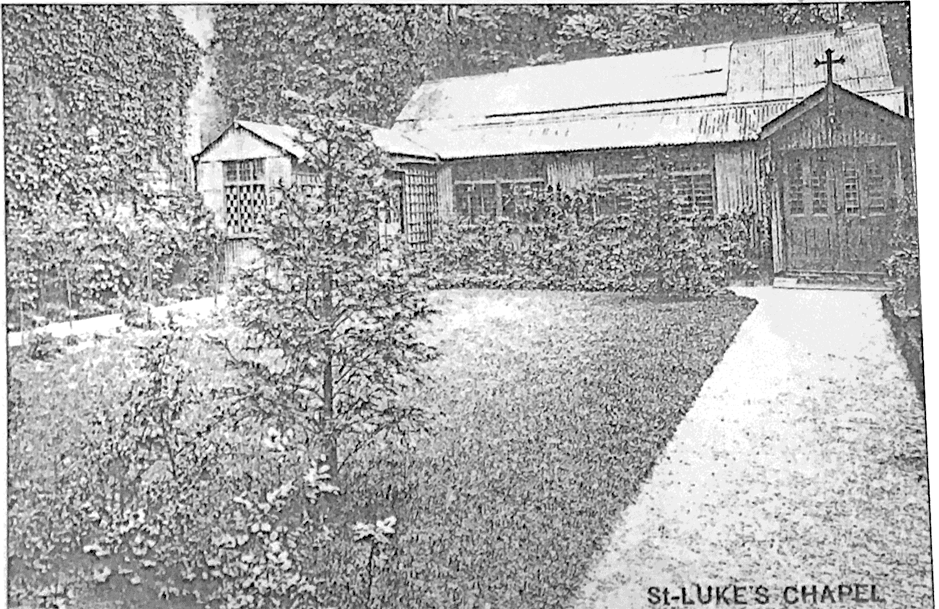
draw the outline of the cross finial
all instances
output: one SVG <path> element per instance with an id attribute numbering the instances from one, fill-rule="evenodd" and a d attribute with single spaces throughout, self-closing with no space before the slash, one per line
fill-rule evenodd
<path id="1" fill-rule="evenodd" d="M 825 52 L 827 58 L 823 60 L 817 59 L 814 60 L 814 65 L 817 67 L 824 64 L 827 68 L 827 83 L 829 84 L 833 83 L 833 65 L 837 63 L 840 64 L 844 64 L 845 60 L 844 56 L 834 59 L 832 58 L 833 54 L 833 50 L 829 48 Z"/>

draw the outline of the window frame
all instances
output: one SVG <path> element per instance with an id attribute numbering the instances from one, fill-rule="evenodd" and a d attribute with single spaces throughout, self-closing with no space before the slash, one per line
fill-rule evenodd
<path id="1" fill-rule="evenodd" d="M 222 161 L 223 204 L 225 226 L 228 236 L 234 238 L 255 237 L 257 224 L 268 204 L 267 163 L 265 157 Z M 240 199 L 233 201 L 236 197 L 258 199 L 251 202 L 255 208 L 249 216 L 244 209 L 238 209 L 239 221 L 233 221 L 233 208 L 244 206 L 244 201 Z"/>
<path id="2" fill-rule="evenodd" d="M 669 178 L 679 211 L 684 214 L 690 215 L 693 209 L 708 210 L 711 214 L 715 213 L 717 205 L 717 197 L 713 165 L 709 168 L 701 169 L 680 169 L 669 171 Z M 690 180 L 690 189 L 691 199 L 688 203 L 684 203 L 679 199 L 681 195 L 679 181 Z M 707 197 L 699 197 L 699 180 L 707 180 Z M 707 205 L 703 204 L 699 199 L 707 199 Z"/>

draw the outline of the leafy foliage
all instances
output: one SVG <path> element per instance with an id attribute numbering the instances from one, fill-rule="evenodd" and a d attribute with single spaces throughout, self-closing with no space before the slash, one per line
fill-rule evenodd
<path id="1" fill-rule="evenodd" d="M 838 4 L 797 4 L 749 5 L 600 5 L 428 5 L 396 6 L 227 6 L 216 9 L 213 57 L 218 70 L 214 85 L 226 105 L 227 117 L 287 123 L 294 113 L 283 93 L 290 92 L 331 103 L 362 120 L 384 124 L 394 118 L 417 85 L 424 80 L 493 72 L 523 66 L 692 45 L 716 43 L 829 29 L 841 18 L 882 23 L 892 66 L 896 66 L 898 83 L 910 84 L 907 8 L 901 4 L 848 4 L 839 16 Z"/>
<path id="2" fill-rule="evenodd" d="M 332 472 L 337 472 L 349 454 L 340 457 L 337 450 L 353 437 L 351 453 L 387 431 L 403 430 L 423 417 L 420 412 L 392 399 L 418 377 L 418 366 L 431 355 L 417 337 L 415 324 L 427 316 L 429 309 L 419 283 L 406 258 L 390 259 L 390 251 L 380 240 L 378 228 L 381 211 L 392 202 L 391 184 L 384 179 L 386 163 L 365 129 L 353 121 L 308 117 L 303 127 L 308 153 L 304 161 L 312 178 L 310 185 L 285 190 L 263 224 L 258 244 L 263 262 L 248 270 L 237 282 L 234 312 L 246 335 L 242 349 L 254 355 L 248 359 L 233 357 L 233 363 L 244 372 L 246 385 L 240 392 L 249 402 L 248 411 L 260 420 L 286 425 L 304 438 L 308 446 L 325 454 Z"/>
<path id="3" fill-rule="evenodd" d="M 889 278 L 896 282 L 890 298 L 898 313 L 905 315 L 918 315 L 921 307 L 921 288 L 917 207 L 915 197 L 908 195 L 901 200 L 898 206 L 891 241 L 892 253 L 883 263 Z"/>
<path id="4" fill-rule="evenodd" d="M 8 231 L 8 314 L 12 321 L 26 327 L 33 316 L 38 322 L 100 312 L 115 297 L 166 296 L 173 284 L 196 286 L 207 282 L 215 249 L 212 221 L 196 199 L 173 191 L 185 182 L 188 168 L 182 152 L 186 102 L 198 72 L 198 49 L 167 8 L 136 6 L 24 6 L 4 8 L 4 119 L 7 126 L 5 176 Z"/>
<path id="5" fill-rule="evenodd" d="M 73 597 L 89 586 L 103 587 L 126 599 L 136 594 L 191 599 L 212 607 L 276 606 L 315 602 L 319 592 L 307 573 L 321 542 L 328 537 L 316 508 L 321 495 L 338 493 L 325 466 L 310 458 L 291 433 L 259 428 L 241 419 L 215 389 L 200 380 L 208 369 L 204 342 L 189 339 L 173 321 L 148 336 L 139 347 L 139 367 L 116 388 L 90 383 L 70 402 L 73 411 L 52 416 L 54 425 L 67 416 L 74 424 L 60 429 L 41 427 L 43 411 L 34 394 L 16 393 L 19 434 L 12 438 L 13 463 L 10 517 L 18 532 L 11 541 L 13 599 Z M 114 360 L 102 362 L 106 355 L 83 363 L 83 370 L 59 368 L 57 381 L 84 380 L 103 371 L 111 382 L 127 373 Z M 49 442 L 45 459 L 33 457 L 38 442 Z M 50 588 L 48 573 L 65 586 Z M 55 388 L 56 392 L 73 386 L 73 381 Z M 106 399 L 97 402 L 89 400 L 96 394 Z"/>
<path id="6" fill-rule="evenodd" d="M 213 85 L 226 105 L 227 117 L 287 123 L 295 118 L 296 107 L 283 94 L 290 92 L 330 104 L 335 115 L 348 113 L 362 120 L 382 123 L 397 112 L 421 77 L 416 56 L 422 46 L 416 30 L 428 13 L 427 7 L 399 5 L 229 5 L 216 8 L 213 54 L 217 72 Z"/>
<path id="7" fill-rule="evenodd" d="M 922 329 L 921 283 L 918 212 L 915 195 L 909 193 L 899 201 L 891 240 L 892 254 L 883 262 L 888 278 L 894 282 L 892 290 L 881 298 L 885 315 L 892 329 L 921 399 L 925 397 L 924 341 Z"/>
<path id="8" fill-rule="evenodd" d="M 710 210 L 681 211 L 660 183 L 619 184 L 601 183 L 588 184 L 570 192 L 543 191 L 523 193 L 520 198 L 505 200 L 503 208 L 512 208 L 519 220 L 493 217 L 479 219 L 473 224 L 461 220 L 441 231 L 425 258 L 426 268 L 441 285 L 449 287 L 503 287 L 543 289 L 622 291 L 643 294 L 664 294 L 687 297 L 712 295 L 732 278 L 751 275 L 757 271 L 758 250 L 753 244 L 754 215 L 748 214 L 714 216 Z M 611 210 L 616 212 L 602 215 L 599 210 Z"/>

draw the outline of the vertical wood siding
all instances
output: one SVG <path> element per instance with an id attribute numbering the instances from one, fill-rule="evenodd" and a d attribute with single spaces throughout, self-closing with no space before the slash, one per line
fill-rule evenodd
<path id="1" fill-rule="evenodd" d="M 451 166 L 447 165 L 437 166 L 437 192 L 440 218 L 449 220 L 453 218 L 455 213 L 454 209 L 453 186 L 453 174 Z"/>
<path id="2" fill-rule="evenodd" d="M 731 213 L 745 211 L 751 211 L 761 212 L 759 189 L 759 177 L 757 150 L 755 146 L 744 145 L 718 150 L 715 154 L 715 171 L 717 206 L 718 213 Z"/>
<path id="3" fill-rule="evenodd" d="M 572 188 L 590 181 L 594 178 L 593 164 L 591 156 L 584 154 L 571 154 L 552 155 L 545 163 L 545 167 L 548 185 L 564 188 Z"/>
<path id="4" fill-rule="evenodd" d="M 226 240 L 224 247 L 223 265 L 223 281 L 226 283 L 232 279 L 235 272 L 239 269 L 243 268 L 255 260 L 260 253 L 250 238 L 234 238 Z"/>
<path id="5" fill-rule="evenodd" d="M 202 195 L 204 205 L 215 214 L 216 223 L 223 228 L 224 216 L 223 172 L 222 163 L 218 161 L 213 162 L 200 162 L 197 167 L 198 177 L 198 188 Z"/>

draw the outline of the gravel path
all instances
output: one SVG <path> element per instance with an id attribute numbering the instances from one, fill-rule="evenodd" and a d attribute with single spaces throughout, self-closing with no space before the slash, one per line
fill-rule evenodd
<path id="1" fill-rule="evenodd" d="M 924 412 L 874 293 L 746 288 L 737 291 L 760 302 L 710 377 L 633 505 L 626 507 L 575 606 L 579 609 L 623 609 L 681 605 L 682 586 L 688 600 L 699 606 L 734 606 L 734 584 L 739 585 L 737 603 L 778 608 L 811 604 L 813 584 L 820 605 L 840 598 L 846 607 L 870 598 L 872 584 L 881 607 L 933 607 L 932 599 Z M 708 586 L 720 586 L 722 595 L 708 602 Z"/>
<path id="2" fill-rule="evenodd" d="M 124 323 L 120 314 L 107 315 L 82 319 L 71 322 L 56 322 L 31 331 L 31 333 L 47 333 L 56 338 L 64 338 L 68 336 L 76 336 L 82 339 L 87 339 L 95 334 L 108 335 L 123 327 Z M 201 298 L 153 308 L 154 320 L 166 319 L 167 313 L 173 313 L 181 323 L 186 319 L 193 321 L 202 316 L 208 316 L 217 311 L 224 309 L 227 305 L 227 298 L 224 294 L 217 298 L 211 297 Z M 24 332 L 7 332 L 8 347 L 16 347 L 22 345 Z"/>

